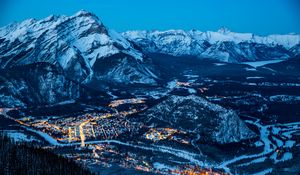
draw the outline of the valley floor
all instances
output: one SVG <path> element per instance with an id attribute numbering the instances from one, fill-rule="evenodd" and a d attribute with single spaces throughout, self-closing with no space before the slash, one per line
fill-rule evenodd
<path id="1" fill-rule="evenodd" d="M 118 90 L 109 92 L 113 98 L 109 101 L 96 103 L 73 101 L 52 106 L 38 108 L 18 109 L 0 108 L 0 127 L 5 133 L 16 141 L 32 142 L 39 145 L 43 148 L 73 160 L 89 168 L 94 172 L 99 172 L 103 174 L 185 174 L 194 173 L 203 174 L 207 173 L 216 174 L 296 174 L 300 172 L 300 109 L 296 106 L 300 106 L 300 81 L 292 76 L 265 74 L 260 71 L 261 67 L 241 67 L 244 71 L 242 75 L 235 76 L 241 69 L 240 64 L 236 70 L 231 65 L 230 72 L 220 75 L 202 75 L 206 73 L 205 68 L 181 70 L 177 77 L 170 80 L 164 88 L 159 88 L 141 92 L 133 87 L 128 93 L 141 95 L 121 96 Z M 258 137 L 254 139 L 223 145 L 202 142 L 200 135 L 191 130 L 184 130 L 182 126 L 172 127 L 166 123 L 160 123 L 156 126 L 147 125 L 147 120 L 139 115 L 156 104 L 161 103 L 162 99 L 172 94 L 184 96 L 193 95 L 202 97 L 213 103 L 235 111 L 247 125 Z M 217 69 L 228 70 L 228 63 L 209 64 L 211 69 Z M 44 115 L 51 110 L 51 115 Z"/>

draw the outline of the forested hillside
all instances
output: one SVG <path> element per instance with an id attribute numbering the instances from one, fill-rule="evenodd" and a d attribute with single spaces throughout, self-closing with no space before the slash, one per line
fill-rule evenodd
<path id="1" fill-rule="evenodd" d="M 83 168 L 77 164 L 73 161 L 57 155 L 51 152 L 37 147 L 33 147 L 26 143 L 21 143 L 15 142 L 8 137 L 2 133 L 0 133 L 0 174 L 3 175 L 68 175 L 93 175 L 87 169 Z"/>

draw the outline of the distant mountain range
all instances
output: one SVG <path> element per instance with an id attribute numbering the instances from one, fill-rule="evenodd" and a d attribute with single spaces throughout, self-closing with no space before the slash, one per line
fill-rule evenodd
<path id="1" fill-rule="evenodd" d="M 142 48 L 145 53 L 158 53 L 175 56 L 187 56 L 221 61 L 226 62 L 237 63 L 247 61 L 257 61 L 277 59 L 288 59 L 297 55 L 300 53 L 300 35 L 293 34 L 285 35 L 278 35 L 260 36 L 250 33 L 234 33 L 225 28 L 223 28 L 216 32 L 206 31 L 208 32 L 203 32 L 196 30 L 187 31 L 179 30 L 157 31 L 129 31 L 122 34 L 124 36 Z"/>

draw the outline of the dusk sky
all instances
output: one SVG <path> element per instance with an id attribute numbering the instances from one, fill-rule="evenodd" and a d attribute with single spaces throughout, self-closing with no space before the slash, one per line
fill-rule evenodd
<path id="1" fill-rule="evenodd" d="M 224 26 L 235 32 L 250 32 L 262 35 L 273 34 L 300 33 L 300 9 L 298 0 L 203 0 L 152 0 L 150 1 L 138 0 L 52 0 L 0 0 L 0 7 L 1 13 L 0 22 L 0 26 L 6 25 L 14 21 L 21 21 L 28 18 L 32 18 L 41 19 L 53 14 L 71 15 L 82 9 L 90 11 L 96 14 L 103 22 L 107 26 L 120 32 L 128 30 L 149 30 L 156 29 L 160 30 L 175 29 L 181 29 L 186 30 L 197 29 L 203 31 L 210 30 L 215 31 Z"/>

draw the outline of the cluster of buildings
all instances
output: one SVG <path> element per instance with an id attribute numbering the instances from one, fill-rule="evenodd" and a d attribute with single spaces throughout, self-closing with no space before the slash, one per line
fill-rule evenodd
<path id="1" fill-rule="evenodd" d="M 133 98 L 129 99 L 125 99 L 112 101 L 109 105 L 109 107 L 110 107 L 114 108 L 124 104 L 141 104 L 145 103 L 145 99 L 143 98 Z"/>
<path id="2" fill-rule="evenodd" d="M 85 147 L 85 141 L 90 140 L 103 140 L 112 139 L 117 137 L 122 134 L 127 132 L 129 133 L 139 129 L 139 126 L 131 124 L 126 118 L 125 116 L 137 112 L 136 108 L 131 110 L 122 112 L 110 114 L 111 113 L 90 113 L 74 117 L 51 117 L 44 119 L 25 118 L 19 121 L 23 122 L 29 126 L 48 134 L 55 139 L 61 142 L 65 143 L 69 143 L 81 141 L 81 145 Z"/>
<path id="3" fill-rule="evenodd" d="M 186 132 L 175 129 L 169 128 L 151 128 L 149 131 L 144 134 L 144 138 L 151 141 L 155 142 L 159 141 L 164 140 L 176 141 L 185 144 L 190 144 L 190 142 L 189 137 L 185 137 L 187 133 Z"/>
<path id="4" fill-rule="evenodd" d="M 115 110 L 110 113 L 88 113 L 81 115 L 77 116 L 61 117 L 50 117 L 42 119 L 37 119 L 28 117 L 17 120 L 21 125 L 25 125 L 33 129 L 36 129 L 49 135 L 54 138 L 54 139 L 63 143 L 71 143 L 81 141 L 81 145 L 85 147 L 85 140 L 100 140 L 113 139 L 126 132 L 130 133 L 140 127 L 135 124 L 131 124 L 126 118 L 126 116 L 136 113 L 146 108 L 145 99 L 141 98 L 132 98 L 130 99 L 125 99 L 112 101 L 108 106 Z M 116 109 L 119 105 L 130 104 L 130 105 L 137 104 L 137 105 L 141 104 L 143 105 L 136 108 L 131 107 L 127 110 L 124 110 L 120 112 Z M 3 113 L 4 109 L 0 109 L 0 113 Z"/>

